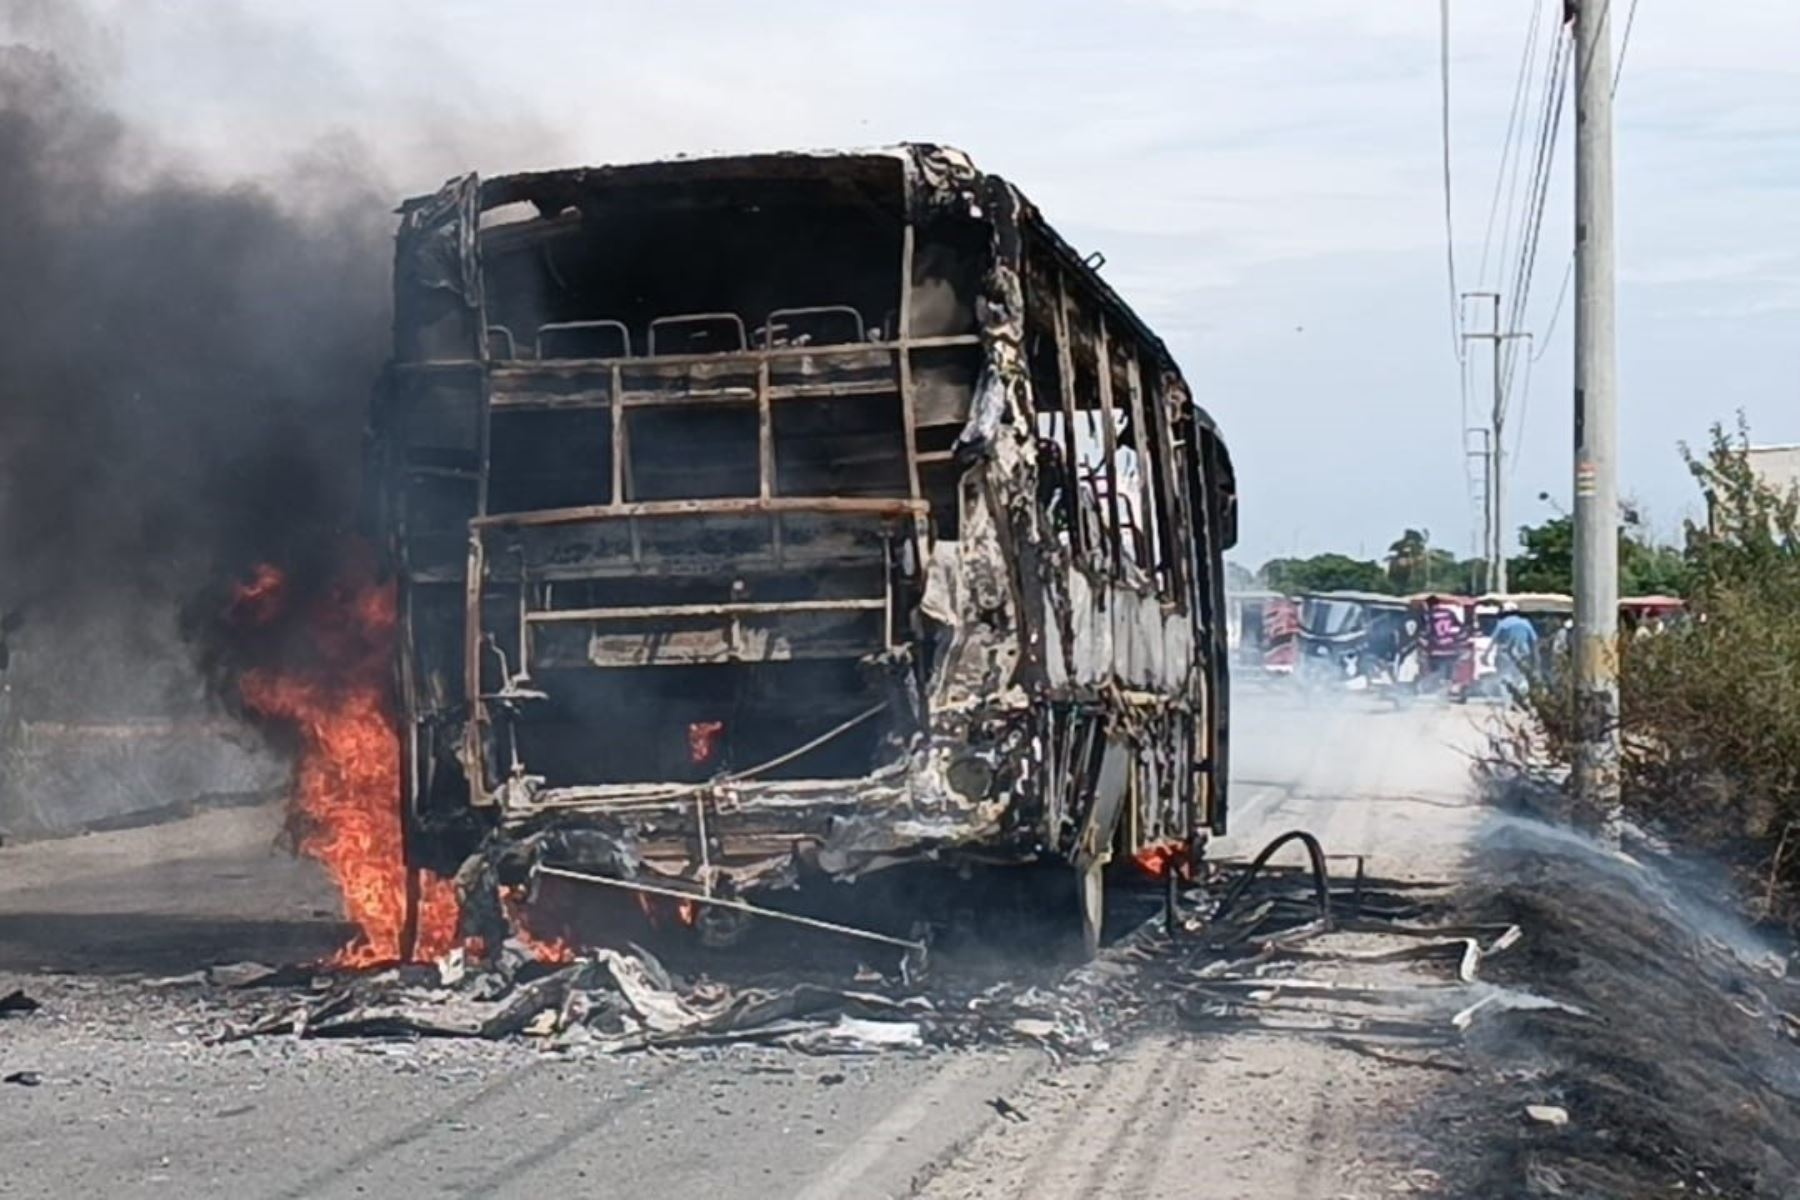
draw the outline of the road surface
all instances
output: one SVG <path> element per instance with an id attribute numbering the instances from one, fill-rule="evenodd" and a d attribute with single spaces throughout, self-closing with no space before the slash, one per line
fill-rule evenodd
<path id="1" fill-rule="evenodd" d="M 331 889 L 312 867 L 276 849 L 277 819 L 263 810 L 226 810 L 159 827 L 0 849 L 0 993 L 20 985 L 47 1005 L 31 1017 L 0 1022 L 0 1076 L 32 1071 L 38 1085 L 0 1085 L 0 1196 L 243 1197 L 682 1195 L 749 1197 L 1330 1197 L 1404 1195 L 1433 1185 L 1428 1152 L 1395 1117 L 1429 1096 L 1430 1073 L 1324 1044 L 1259 1034 L 1146 1036 L 1101 1061 L 1056 1065 L 1037 1052 L 998 1048 L 919 1055 L 817 1058 L 763 1048 L 565 1061 L 521 1045 L 453 1042 L 341 1044 L 272 1039 L 208 1048 L 164 989 L 145 988 L 134 977 L 189 970 L 201 962 L 315 953 L 341 940 Z M 1466 756 L 1479 741 L 1470 711 L 1435 706 L 1394 713 L 1363 704 L 1313 708 L 1271 696 L 1246 696 L 1235 713 L 1233 831 L 1216 853 L 1244 857 L 1285 828 L 1312 829 L 1332 854 L 1366 854 L 1375 874 L 1448 878 L 1474 819 Z"/>

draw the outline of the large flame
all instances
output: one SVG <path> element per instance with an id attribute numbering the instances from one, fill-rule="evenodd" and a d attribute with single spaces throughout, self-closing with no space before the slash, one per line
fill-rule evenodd
<path id="1" fill-rule="evenodd" d="M 359 931 L 330 961 L 336 966 L 364 967 L 406 959 L 431 960 L 446 954 L 457 942 L 459 909 L 452 882 L 428 873 L 418 873 L 416 930 L 407 945 L 409 870 L 404 860 L 401 812 L 400 748 L 390 685 L 396 618 L 394 588 L 364 571 L 342 582 L 303 613 L 289 614 L 286 581 L 278 569 L 265 564 L 237 589 L 232 615 L 248 625 L 266 625 L 292 615 L 313 653 L 306 669 L 253 668 L 242 675 L 238 683 L 245 705 L 263 717 L 290 725 L 299 739 L 295 802 L 299 819 L 301 851 L 323 863 L 340 889 L 347 916 Z"/>

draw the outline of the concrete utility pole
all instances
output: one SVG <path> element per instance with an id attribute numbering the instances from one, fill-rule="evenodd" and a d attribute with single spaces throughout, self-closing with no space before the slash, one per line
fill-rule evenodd
<path id="1" fill-rule="evenodd" d="M 1479 555 L 1482 565 L 1481 591 L 1488 591 L 1493 533 L 1492 520 L 1493 516 L 1490 487 L 1492 459 L 1489 428 L 1483 426 L 1470 426 L 1465 429 L 1464 444 L 1465 460 L 1475 460 L 1479 467 L 1480 475 L 1479 489 L 1472 487 L 1471 491 L 1479 491 L 1482 509 L 1482 523 Z M 1479 443 L 1472 447 L 1471 442 Z"/>
<path id="2" fill-rule="evenodd" d="M 1487 591 L 1503 593 L 1508 589 L 1506 552 L 1504 488 L 1504 444 L 1505 396 L 1502 379 L 1502 352 L 1505 341 L 1518 338 L 1529 338 L 1531 334 L 1515 331 L 1502 332 L 1500 328 L 1501 295 L 1496 292 L 1465 292 L 1463 298 L 1487 298 L 1493 301 L 1492 331 L 1485 333 L 1463 333 L 1464 340 L 1488 340 L 1492 346 L 1492 400 L 1487 445 L 1488 456 L 1484 502 L 1484 525 L 1488 532 L 1484 544 Z"/>
<path id="3" fill-rule="evenodd" d="M 1618 617 L 1618 516 L 1612 110 L 1611 0 L 1564 0 L 1574 28 L 1575 152 L 1574 543 L 1575 629 L 1574 636 L 1577 733 L 1574 778 L 1578 797 L 1600 815 L 1606 833 L 1616 839 L 1620 814 L 1617 627 Z"/>

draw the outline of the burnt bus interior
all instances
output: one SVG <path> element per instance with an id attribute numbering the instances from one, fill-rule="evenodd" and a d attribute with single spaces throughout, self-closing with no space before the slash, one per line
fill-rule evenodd
<path id="1" fill-rule="evenodd" d="M 699 782 L 756 767 L 758 780 L 860 778 L 895 760 L 926 716 L 921 695 L 947 632 L 920 611 L 929 544 L 958 538 L 963 468 L 955 453 L 987 354 L 980 297 L 995 260 L 994 228 L 975 205 L 918 204 L 901 154 L 777 156 L 568 171 L 462 183 L 405 208 L 396 269 L 396 357 L 376 431 L 402 582 L 403 706 L 413 717 L 405 762 L 416 818 L 468 813 L 527 777 L 542 808 L 586 801 L 606 786 Z M 1209 638 L 1221 600 L 1209 557 L 1229 538 L 1229 469 L 1155 340 L 1034 213 L 1012 255 L 1022 268 L 1022 351 L 1034 414 L 1040 523 L 1087 576 L 1158 600 Z M 1206 810 L 1191 772 L 1171 763 L 1183 812 Z M 1222 764 L 1223 747 L 1190 728 L 1180 753 Z"/>
<path id="2" fill-rule="evenodd" d="M 400 297 L 402 412 L 461 411 L 466 437 L 431 462 L 411 435 L 405 499 L 415 686 L 434 692 L 423 707 L 448 718 L 458 706 L 464 607 L 464 528 L 475 521 L 488 585 L 479 589 L 478 695 L 493 724 L 483 791 L 522 770 L 555 787 L 701 779 L 763 763 L 848 720 L 881 710 L 813 752 L 763 770 L 760 778 L 864 776 L 894 753 L 896 679 L 868 661 L 912 640 L 918 575 L 913 517 L 934 510 L 943 536 L 954 536 L 954 476 L 948 448 L 964 420 L 979 361 L 973 309 L 986 254 L 986 231 L 966 219 L 908 224 L 902 160 L 876 156 L 832 162 L 827 172 L 802 159 L 761 161 L 736 174 L 682 167 L 493 180 L 479 194 L 480 312 L 468 314 L 430 294 Z M 424 791 L 460 787 L 448 719 L 430 723 L 418 761 Z M 485 431 L 476 403 L 487 388 Z"/>

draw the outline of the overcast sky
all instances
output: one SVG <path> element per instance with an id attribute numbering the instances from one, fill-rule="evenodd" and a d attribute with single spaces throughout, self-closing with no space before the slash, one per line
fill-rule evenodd
<path id="1" fill-rule="evenodd" d="M 1429 526 L 1435 543 L 1468 551 L 1472 513 L 1461 455 L 1459 369 L 1452 355 L 1441 205 L 1436 4 L 1430 0 L 997 0 L 905 4 L 410 0 L 107 0 L 112 15 L 97 42 L 122 101 L 215 171 L 272 174 L 322 138 L 358 137 L 400 194 L 426 190 L 454 170 L 502 171 L 691 153 L 945 140 L 1021 186 L 1078 248 L 1106 253 L 1105 274 L 1163 335 L 1233 446 L 1242 492 L 1244 562 L 1332 548 L 1378 556 L 1404 525 Z M 1800 4 L 1793 0 L 1641 0 L 1618 99 L 1619 337 L 1624 488 L 1667 533 L 1694 504 L 1675 446 L 1744 408 L 1758 441 L 1800 441 Z M 1463 289 L 1498 282 L 1498 235 L 1481 274 L 1483 236 L 1532 0 L 1456 0 L 1452 6 L 1456 251 Z M 1512 413 L 1523 434 L 1511 479 L 1511 524 L 1540 519 L 1570 491 L 1570 314 L 1566 308 Z M 1570 247 L 1570 142 L 1564 130 L 1527 326 L 1543 339 Z M 1562 0 L 1542 0 L 1548 29 Z M 1630 0 L 1616 0 L 1615 34 Z"/>

